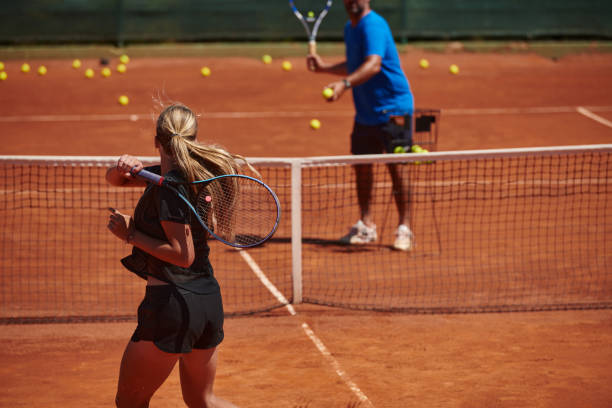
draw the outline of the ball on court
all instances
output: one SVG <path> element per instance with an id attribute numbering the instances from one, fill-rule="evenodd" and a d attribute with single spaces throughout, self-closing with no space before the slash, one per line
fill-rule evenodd
<path id="1" fill-rule="evenodd" d="M 120 95 L 118 99 L 119 104 L 123 105 L 124 106 L 128 104 L 129 102 L 129 98 L 125 95 Z"/>
<path id="2" fill-rule="evenodd" d="M 397 146 L 395 147 L 393 152 L 397 154 L 402 153 L 406 153 L 406 151 L 404 147 L 402 146 Z"/>
<path id="3" fill-rule="evenodd" d="M 315 130 L 318 130 L 321 126 L 321 122 L 317 119 L 312 119 L 310 122 L 310 127 Z"/>
<path id="4" fill-rule="evenodd" d="M 429 62 L 428 60 L 423 58 L 423 59 L 420 60 L 419 63 L 420 68 L 425 69 L 427 69 L 429 66 Z"/>
<path id="5" fill-rule="evenodd" d="M 262 62 L 265 64 L 271 64 L 272 60 L 272 57 L 270 55 L 266 54 L 262 56 Z"/>
<path id="6" fill-rule="evenodd" d="M 327 87 L 325 88 L 324 89 L 322 93 L 325 99 L 329 99 L 333 97 L 334 96 L 334 92 L 332 88 Z"/>
<path id="7" fill-rule="evenodd" d="M 200 71 L 202 76 L 207 77 L 211 75 L 211 71 L 209 67 L 205 66 L 203 67 L 202 67 Z"/>
<path id="8" fill-rule="evenodd" d="M 39 75 L 43 76 L 44 75 L 47 73 L 47 68 L 43 65 L 39 67 L 37 71 Z"/>
<path id="9" fill-rule="evenodd" d="M 8 76 L 6 72 L 5 71 L 1 71 L 3 72 L 0 72 L 0 80 L 4 81 L 5 80 L 6 80 Z"/>
<path id="10" fill-rule="evenodd" d="M 5 68 L 5 66 L 3 62 L 0 62 L 0 71 L 3 71 Z"/>
<path id="11" fill-rule="evenodd" d="M 76 69 L 80 68 L 82 64 L 80 60 L 78 59 L 74 59 L 72 63 L 72 67 L 75 69 Z"/>
<path id="12" fill-rule="evenodd" d="M 94 73 L 93 69 L 89 68 L 85 71 L 85 76 L 88 78 L 92 78 L 94 77 Z"/>
<path id="13" fill-rule="evenodd" d="M 103 77 L 107 77 L 111 76 L 111 72 L 110 68 L 106 67 L 101 70 L 101 74 Z"/>
<path id="14" fill-rule="evenodd" d="M 291 71 L 292 67 L 292 65 L 290 61 L 283 61 L 282 64 L 282 69 L 286 71 Z"/>
<path id="15" fill-rule="evenodd" d="M 119 64 L 116 69 L 120 73 L 125 73 L 127 69 L 126 65 L 124 64 Z"/>
<path id="16" fill-rule="evenodd" d="M 30 65 L 26 63 L 25 63 L 23 64 L 22 64 L 21 68 L 21 72 L 26 73 L 28 73 L 30 70 Z"/>
<path id="17" fill-rule="evenodd" d="M 455 74 L 455 75 L 459 73 L 459 67 L 457 65 L 453 64 L 449 66 L 449 71 L 451 74 Z"/>
<path id="18" fill-rule="evenodd" d="M 129 63 L 130 59 L 128 55 L 124 54 L 122 55 L 121 55 L 119 59 L 122 64 L 126 64 Z"/>

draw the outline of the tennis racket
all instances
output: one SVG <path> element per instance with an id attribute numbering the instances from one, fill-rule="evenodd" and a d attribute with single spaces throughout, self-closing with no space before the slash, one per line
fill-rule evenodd
<path id="1" fill-rule="evenodd" d="M 289 4 L 294 14 L 303 25 L 308 37 L 309 45 L 309 54 L 316 54 L 316 38 L 320 24 L 327 14 L 332 4 L 332 0 L 327 0 L 324 7 L 317 16 L 313 10 L 318 5 L 322 3 L 322 0 L 315 1 L 313 0 L 298 0 L 297 2 L 299 7 L 303 10 L 308 10 L 305 18 L 293 1 L 289 0 Z M 311 65 L 309 69 L 314 70 L 314 66 Z M 311 30 L 309 24 L 313 24 Z"/>
<path id="2" fill-rule="evenodd" d="M 139 170 L 134 176 L 156 185 L 172 190 L 183 201 L 187 204 L 205 230 L 222 243 L 238 248 L 245 248 L 257 246 L 270 239 L 278 227 L 281 212 L 279 201 L 273 190 L 261 181 L 252 177 L 244 175 L 223 175 L 191 183 L 183 183 L 191 187 L 195 185 L 197 192 L 195 199 L 191 200 L 180 193 L 173 182 L 166 180 L 163 176 L 144 170 Z"/>

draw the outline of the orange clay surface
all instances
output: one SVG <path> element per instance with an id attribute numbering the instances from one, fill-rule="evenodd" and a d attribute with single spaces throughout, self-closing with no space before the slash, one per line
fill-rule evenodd
<path id="1" fill-rule="evenodd" d="M 284 308 L 254 316 L 227 319 L 216 384 L 216 393 L 243 407 L 607 407 L 612 406 L 610 371 L 612 364 L 612 310 L 490 314 L 418 315 L 360 312 L 298 304 L 294 317 Z M 200 140 L 221 144 L 231 151 L 252 157 L 286 157 L 348 154 L 352 107 L 349 93 L 333 104 L 323 101 L 321 89 L 335 77 L 307 72 L 303 59 L 292 57 L 293 71 L 282 71 L 280 58 L 268 66 L 253 58 L 133 58 L 125 75 L 115 71 L 103 79 L 97 60 L 84 60 L 81 70 L 72 69 L 70 60 L 29 61 L 33 68 L 29 75 L 18 72 L 22 61 L 5 61 L 8 79 L 0 83 L 1 155 L 155 155 L 153 140 L 155 108 L 153 97 L 182 102 L 201 114 Z M 612 56 L 604 54 L 571 55 L 554 61 L 532 54 L 505 54 L 431 53 L 411 51 L 401 56 L 419 108 L 442 109 L 438 150 L 456 150 L 612 143 L 612 96 Z M 0 326 L 0 407 L 112 407 L 120 358 L 135 323 L 20 325 Z M 151 407 L 183 407 L 176 370 L 153 398 Z M 326 348 L 323 353 L 307 334 L 310 328 Z M 308 125 L 312 117 L 320 120 L 323 126 L 315 132 Z M 419 69 L 418 60 L 424 56 L 430 60 L 430 69 Z M 93 80 L 83 76 L 87 66 L 97 70 Z M 604 121 L 598 121 L 577 111 L 580 106 Z M 448 74 L 448 66 L 454 63 L 461 69 L 458 75 Z M 131 102 L 124 107 L 117 102 L 119 95 L 127 95 Z M 38 77 L 35 69 L 44 63 L 49 73 Z M 204 64 L 212 69 L 209 78 L 199 74 Z"/>

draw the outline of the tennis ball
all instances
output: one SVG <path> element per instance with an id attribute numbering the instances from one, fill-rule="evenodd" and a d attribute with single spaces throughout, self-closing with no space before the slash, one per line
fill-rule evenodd
<path id="1" fill-rule="evenodd" d="M 3 62 L 0 62 L 0 71 L 3 71 L 5 68 L 5 66 Z"/>
<path id="2" fill-rule="evenodd" d="M 130 59 L 127 54 L 122 54 L 119 59 L 122 64 L 128 64 L 130 60 Z"/>
<path id="3" fill-rule="evenodd" d="M 119 64 L 116 69 L 120 73 L 125 73 L 127 69 L 126 65 L 124 64 Z"/>
<path id="4" fill-rule="evenodd" d="M 395 147 L 393 152 L 397 154 L 402 153 L 406 153 L 406 151 L 404 147 L 402 146 L 397 146 Z"/>
<path id="5" fill-rule="evenodd" d="M 47 73 L 47 68 L 43 65 L 39 67 L 37 71 L 39 75 L 43 76 L 44 75 Z"/>
<path id="6" fill-rule="evenodd" d="M 449 71 L 451 74 L 455 74 L 455 75 L 459 73 L 459 67 L 457 65 L 453 64 L 449 66 Z"/>
<path id="7" fill-rule="evenodd" d="M 312 119 L 310 122 L 310 127 L 315 130 L 318 130 L 321 126 L 321 122 L 317 119 Z"/>
<path id="8" fill-rule="evenodd" d="M 334 96 L 334 92 L 332 88 L 326 87 L 323 91 L 322 93 L 324 98 L 329 99 L 333 97 Z"/>
<path id="9" fill-rule="evenodd" d="M 81 65 L 82 65 L 80 60 L 78 59 L 74 59 L 72 63 L 72 67 L 75 69 L 77 69 L 81 67 Z"/>
<path id="10" fill-rule="evenodd" d="M 30 70 L 30 65 L 26 63 L 25 63 L 23 64 L 22 64 L 21 68 L 21 72 L 26 73 L 28 73 Z"/>
<path id="11" fill-rule="evenodd" d="M 85 76 L 88 78 L 93 78 L 94 76 L 94 70 L 90 68 L 88 68 L 85 72 Z"/>
<path id="12" fill-rule="evenodd" d="M 262 62 L 265 64 L 271 64 L 272 60 L 272 57 L 270 55 L 266 54 L 262 56 Z"/>
<path id="13" fill-rule="evenodd" d="M 125 95 L 120 95 L 118 99 L 119 104 L 123 105 L 124 106 L 128 104 L 129 102 L 129 98 Z"/>
<path id="14" fill-rule="evenodd" d="M 415 144 L 411 146 L 411 152 L 416 153 L 421 153 L 423 150 L 423 148 L 417 144 Z"/>
<path id="15" fill-rule="evenodd" d="M 427 69 L 429 66 L 429 62 L 428 60 L 423 58 L 419 62 L 419 66 L 423 69 Z"/>
<path id="16" fill-rule="evenodd" d="M 110 68 L 106 67 L 101 70 L 101 74 L 103 77 L 107 77 L 111 76 L 111 72 Z"/>
<path id="17" fill-rule="evenodd" d="M 6 80 L 8 76 L 6 72 L 5 71 L 1 71 L 0 74 L 0 80 L 4 81 L 5 80 Z"/>
<path id="18" fill-rule="evenodd" d="M 202 67 L 200 71 L 202 75 L 202 76 L 207 77 L 211 75 L 211 71 L 209 67 L 205 66 L 203 67 Z"/>
<path id="19" fill-rule="evenodd" d="M 292 67 L 292 65 L 290 61 L 283 61 L 282 64 L 282 69 L 286 71 L 291 71 Z"/>
<path id="20" fill-rule="evenodd" d="M 308 11 L 307 16 L 309 18 L 314 18 L 315 14 L 313 11 Z"/>

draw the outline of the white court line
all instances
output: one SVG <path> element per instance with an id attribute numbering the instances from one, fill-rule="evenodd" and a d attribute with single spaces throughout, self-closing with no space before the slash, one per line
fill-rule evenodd
<path id="1" fill-rule="evenodd" d="M 591 111 L 587 109 L 584 107 L 577 107 L 576 110 L 581 114 L 587 117 L 604 125 L 612 128 L 612 122 L 600 116 L 595 114 Z"/>
<path id="2" fill-rule="evenodd" d="M 592 112 L 612 112 L 612 106 L 597 106 L 587 107 L 565 106 L 555 107 L 534 107 L 512 108 L 449 108 L 441 109 L 441 115 L 453 115 L 461 116 L 465 115 L 540 114 L 569 113 L 577 111 L 584 114 L 581 109 L 588 110 Z M 0 117 L 0 122 L 68 122 L 91 121 L 124 121 L 153 120 L 152 114 L 140 113 L 132 114 L 93 114 L 71 115 L 10 115 Z M 240 112 L 205 112 L 201 114 L 201 118 L 230 119 L 247 119 L 272 118 L 327 117 L 350 116 L 354 115 L 354 111 L 340 111 L 328 110 L 314 111 L 291 111 L 281 112 L 277 111 L 269 112 L 264 111 Z"/>
<path id="3" fill-rule="evenodd" d="M 348 388 L 356 395 L 360 402 L 364 403 L 369 407 L 374 407 L 369 399 L 352 380 L 320 339 L 312 330 L 306 322 L 302 322 L 301 326 L 305 333 L 315 345 L 319 351 L 333 368 L 337 374 Z M 268 278 L 251 256 L 245 250 L 239 250 L 240 254 L 255 274 L 262 282 L 265 286 L 280 303 L 285 305 L 289 313 L 293 316 L 297 315 L 296 311 L 286 298 L 275 286 Z"/>
<path id="4" fill-rule="evenodd" d="M 366 395 L 365 395 L 349 377 L 326 347 L 310 328 L 306 322 L 302 323 L 302 327 L 307 336 L 311 339 L 320 352 L 328 361 L 332 366 L 338 375 L 358 398 L 360 401 L 368 406 L 373 407 L 373 405 Z"/>
<path id="5" fill-rule="evenodd" d="M 284 304 L 291 316 L 297 315 L 293 307 L 288 300 L 275 286 L 267 277 L 255 261 L 247 252 L 243 250 L 239 250 L 239 252 L 242 257 L 252 270 L 256 276 L 260 279 L 263 284 L 279 302 L 279 303 Z"/>

